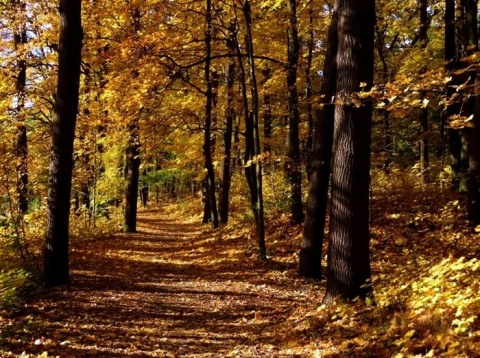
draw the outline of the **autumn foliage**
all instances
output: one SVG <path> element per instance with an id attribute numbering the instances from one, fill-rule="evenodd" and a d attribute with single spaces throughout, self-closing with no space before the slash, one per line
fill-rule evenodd
<path id="1" fill-rule="evenodd" d="M 347 49 L 349 30 L 338 29 L 331 13 L 355 0 L 269 0 L 255 1 L 83 0 L 82 5 L 82 45 L 78 105 L 72 160 L 70 226 L 66 238 L 71 244 L 72 286 L 45 290 L 42 268 L 49 186 L 54 182 L 49 174 L 52 132 L 59 95 L 57 88 L 60 24 L 57 1 L 0 0 L 0 356 L 132 356 L 136 354 L 178 356 L 467 357 L 480 356 L 479 240 L 480 224 L 480 141 L 479 132 L 477 3 L 469 0 L 377 1 L 372 82 L 369 74 L 340 97 L 326 79 L 337 80 L 337 61 L 343 62 L 334 40 Z M 342 165 L 340 135 L 346 133 L 337 118 L 336 138 L 318 132 L 321 115 L 342 109 L 364 113 L 372 111 L 372 124 L 361 128 L 371 137 L 369 184 L 366 158 L 362 194 L 371 212 L 362 222 L 370 253 L 372 279 L 359 289 L 367 297 L 321 303 L 326 290 L 329 227 L 341 226 L 354 236 L 359 226 L 345 224 L 338 210 L 349 200 L 339 200 L 346 191 L 341 185 L 328 189 L 330 166 L 313 157 L 322 151 Z M 326 196 L 333 192 L 334 206 L 325 200 L 326 220 L 315 236 L 325 238 L 316 249 L 315 273 L 298 275 L 307 198 L 313 165 L 327 170 L 323 180 Z M 117 333 L 111 313 L 123 332 Z M 334 49 L 335 56 L 328 59 L 328 48 Z"/>

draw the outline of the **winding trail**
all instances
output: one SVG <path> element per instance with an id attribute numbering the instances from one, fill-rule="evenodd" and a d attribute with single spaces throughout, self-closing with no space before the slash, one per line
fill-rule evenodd
<path id="1" fill-rule="evenodd" d="M 298 306 L 303 306 L 315 299 L 319 300 L 320 291 L 316 285 L 307 285 L 296 277 L 294 264 L 287 262 L 262 262 L 255 259 L 254 255 L 248 254 L 246 238 L 225 233 L 221 236 L 202 225 L 183 223 L 181 219 L 169 215 L 165 212 L 151 210 L 139 212 L 139 232 L 135 234 L 117 234 L 107 239 L 72 243 L 72 282 L 71 286 L 47 291 L 27 309 L 28 315 L 23 317 L 24 335 L 14 334 L 5 341 L 12 354 L 49 352 L 49 356 L 74 357 L 273 357 L 288 356 L 284 349 L 288 319 Z"/>

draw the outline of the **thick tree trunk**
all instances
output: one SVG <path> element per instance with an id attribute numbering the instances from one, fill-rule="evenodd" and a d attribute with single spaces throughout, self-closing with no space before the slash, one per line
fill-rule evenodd
<path id="1" fill-rule="evenodd" d="M 322 86 L 321 87 L 322 107 L 316 112 L 313 148 L 307 201 L 306 206 L 306 216 L 300 252 L 299 275 L 321 279 L 321 261 L 328 197 L 328 188 L 329 184 L 333 137 L 334 107 L 332 99 L 335 94 L 336 80 L 336 60 L 338 41 L 337 28 L 338 24 L 337 3 L 333 11 L 333 13 L 328 33 L 327 51 L 325 57 Z"/>
<path id="2" fill-rule="evenodd" d="M 455 52 L 454 50 L 455 57 L 453 63 L 447 63 L 447 70 L 454 71 L 468 66 L 468 63 L 460 61 L 463 57 L 473 55 L 478 47 L 477 10 L 477 0 L 460 0 L 457 4 L 455 13 L 457 16 L 454 20 L 454 26 L 456 31 Z M 468 183 L 469 152 L 470 140 L 468 130 L 464 130 L 456 128 L 450 128 L 448 132 L 449 136 L 449 145 L 452 169 L 454 176 L 452 185 L 454 189 L 458 189 L 461 191 L 467 191 Z M 468 93 L 461 92 L 458 93 L 462 95 L 447 107 L 447 118 L 453 115 L 458 115 L 469 118 L 474 112 L 474 98 Z M 474 68 L 470 70 L 459 74 L 451 73 L 452 80 L 449 84 L 449 89 L 446 94 L 449 97 L 456 92 L 456 86 L 467 83 L 472 85 L 476 76 Z M 450 8 L 447 8 L 445 19 L 447 22 L 447 10 L 448 12 L 448 19 L 452 18 Z M 450 43 L 446 43 L 446 51 L 450 52 Z M 446 23 L 446 30 L 451 28 L 452 25 Z M 446 36 L 446 40 L 452 41 L 452 39 Z M 449 1 L 446 6 L 453 6 Z"/>
<path id="3" fill-rule="evenodd" d="M 227 88 L 226 99 L 227 105 L 224 126 L 223 140 L 224 154 L 221 163 L 219 201 L 219 206 L 220 222 L 224 224 L 228 223 L 229 209 L 229 197 L 231 182 L 231 160 L 232 144 L 233 124 L 235 115 L 234 98 L 234 91 L 233 87 L 235 78 L 235 61 L 234 57 L 235 51 L 235 22 L 230 27 L 227 43 L 228 52 L 231 56 L 227 68 Z"/>
<path id="4" fill-rule="evenodd" d="M 470 71 L 470 76 L 475 76 L 476 92 L 472 100 L 474 109 L 473 126 L 469 131 L 470 142 L 469 155 L 469 161 L 468 182 L 467 186 L 468 192 L 468 201 L 467 210 L 469 223 L 476 226 L 480 224 L 480 102 L 478 90 L 480 83 L 480 70 L 478 68 L 474 71 Z M 478 49 L 477 14 L 477 0 L 465 0 L 466 21 L 466 25 L 468 36 L 469 50 L 469 54 L 477 53 Z"/>
<path id="5" fill-rule="evenodd" d="M 288 149 L 286 167 L 287 176 L 291 187 L 291 225 L 300 224 L 304 218 L 302 203 L 302 190 L 301 186 L 302 182 L 299 137 L 299 124 L 300 118 L 298 106 L 297 75 L 297 69 L 300 47 L 298 35 L 296 4 L 296 0 L 289 0 L 288 4 L 290 13 L 289 19 L 288 42 L 287 90 L 289 135 L 288 136 Z"/>
<path id="6" fill-rule="evenodd" d="M 129 139 L 128 145 L 126 149 L 126 186 L 125 197 L 124 232 L 136 232 L 137 213 L 138 201 L 139 176 L 140 160 L 140 149 L 139 126 L 139 120 L 136 119 L 131 121 L 128 127 Z"/>
<path id="7" fill-rule="evenodd" d="M 337 81 L 336 85 L 337 99 L 344 103 L 336 105 L 334 129 L 332 177 L 332 201 L 327 273 L 327 286 L 324 301 L 329 304 L 337 297 L 348 300 L 358 296 L 365 297 L 371 294 L 372 288 L 370 284 L 369 219 L 369 180 L 371 129 L 372 105 L 370 101 L 366 101 L 358 108 L 350 101 L 360 89 L 360 83 L 366 83 L 366 91 L 371 88 L 373 80 L 373 50 L 375 15 L 375 0 L 337 0 L 339 4 L 337 68 Z"/>
<path id="8" fill-rule="evenodd" d="M 56 97 L 52 127 L 52 140 L 50 164 L 49 185 L 47 201 L 47 224 L 44 251 L 44 277 L 46 285 L 55 286 L 69 283 L 69 221 L 71 186 L 73 159 L 73 148 L 76 118 L 78 112 L 80 68 L 82 40 L 81 15 L 81 0 L 59 0 L 60 30 L 58 53 L 58 77 Z"/>

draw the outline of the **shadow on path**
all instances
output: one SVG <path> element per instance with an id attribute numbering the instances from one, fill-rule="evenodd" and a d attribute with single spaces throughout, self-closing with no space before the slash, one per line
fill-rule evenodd
<path id="1" fill-rule="evenodd" d="M 156 211 L 144 211 L 139 214 L 139 232 L 135 234 L 118 234 L 106 240 L 72 243 L 72 283 L 69 287 L 50 290 L 32 304 L 23 320 L 25 334 L 0 342 L 15 354 L 25 351 L 31 354 L 47 351 L 51 356 L 72 357 L 173 357 L 276 356 L 276 344 L 280 339 L 275 327 L 287 318 L 297 305 L 304 304 L 312 293 L 304 289 L 300 292 L 294 288 L 299 282 L 285 275 L 289 272 L 281 269 L 272 275 L 272 268 L 245 255 L 245 240 L 241 238 L 217 238 L 215 233 L 207 230 L 205 226 L 181 223 L 176 219 Z"/>

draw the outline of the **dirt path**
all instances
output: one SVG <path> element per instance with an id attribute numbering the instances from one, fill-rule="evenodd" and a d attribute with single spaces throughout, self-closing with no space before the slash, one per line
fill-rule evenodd
<path id="1" fill-rule="evenodd" d="M 71 357 L 239 357 L 273 357 L 286 355 L 285 349 L 285 322 L 297 306 L 307 304 L 320 295 L 318 287 L 307 285 L 296 278 L 294 265 L 287 263 L 262 263 L 246 253 L 246 238 L 224 235 L 221 239 L 205 226 L 183 223 L 178 219 L 156 211 L 144 211 L 139 215 L 139 232 L 135 234 L 119 234 L 107 239 L 90 242 L 72 243 L 72 283 L 70 287 L 48 291 L 28 309 L 28 315 L 17 321 L 2 343 L 15 355 L 24 351 L 37 354 L 46 351 L 52 356 Z"/>

